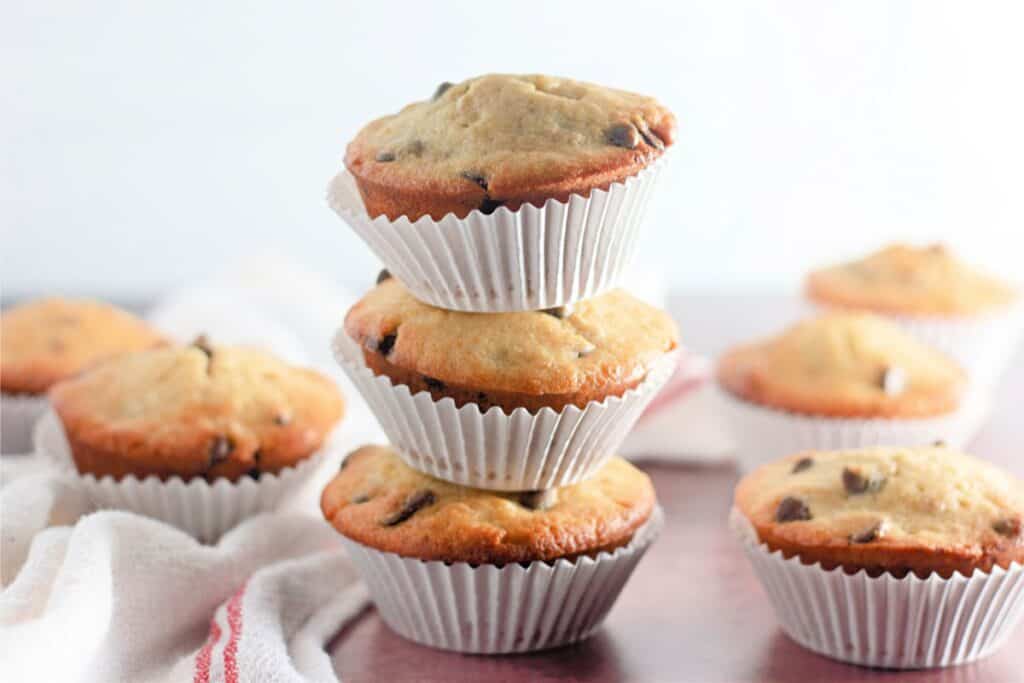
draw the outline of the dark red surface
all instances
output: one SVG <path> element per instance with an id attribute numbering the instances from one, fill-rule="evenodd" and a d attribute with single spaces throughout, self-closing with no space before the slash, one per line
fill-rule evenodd
<path id="1" fill-rule="evenodd" d="M 643 467 L 651 474 L 668 517 L 664 532 L 639 566 L 601 630 L 589 640 L 578 645 L 544 653 L 499 657 L 466 656 L 429 649 L 409 642 L 390 632 L 372 608 L 337 636 L 330 647 L 336 671 L 345 683 L 372 681 L 478 681 L 523 683 L 527 681 L 613 681 L 710 683 L 856 681 L 963 683 L 1011 683 L 1024 681 L 1024 628 L 1019 628 L 1005 648 L 983 662 L 939 671 L 900 672 L 872 670 L 835 662 L 801 649 L 779 630 L 766 597 L 725 524 L 737 475 L 731 467 L 655 466 Z M 749 299 L 677 300 L 674 310 L 691 347 L 708 353 L 773 326 L 794 309 L 775 300 L 761 307 Z M 1024 477 L 1024 422 L 1020 420 L 1020 407 L 1024 402 L 1024 352 L 1020 353 L 1000 388 L 993 416 L 969 450 L 993 460 Z"/>

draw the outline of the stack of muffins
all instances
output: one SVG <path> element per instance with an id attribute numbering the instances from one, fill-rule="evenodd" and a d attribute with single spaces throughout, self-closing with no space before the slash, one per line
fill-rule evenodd
<path id="1" fill-rule="evenodd" d="M 430 98 L 367 125 L 348 146 L 344 169 L 329 186 L 329 203 L 386 264 L 374 288 L 349 311 L 334 344 L 337 358 L 375 413 L 393 446 L 367 446 L 353 453 L 322 495 L 322 512 L 343 538 L 368 584 L 384 620 L 399 634 L 427 645 L 466 652 L 493 653 L 533 651 L 581 640 L 597 628 L 661 524 L 653 489 L 647 476 L 614 455 L 624 436 L 674 369 L 678 344 L 675 326 L 666 314 L 614 288 L 634 251 L 640 218 L 674 135 L 674 116 L 649 97 L 553 77 L 489 75 L 456 84 L 442 83 Z"/>

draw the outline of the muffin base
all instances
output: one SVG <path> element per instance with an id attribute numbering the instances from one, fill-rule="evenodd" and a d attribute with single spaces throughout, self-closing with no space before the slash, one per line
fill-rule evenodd
<path id="1" fill-rule="evenodd" d="M 45 395 L 26 395 L 2 393 L 0 397 L 0 454 L 26 454 L 32 452 L 32 437 L 34 426 L 39 419 L 49 408 L 49 401 Z"/>
<path id="2" fill-rule="evenodd" d="M 679 351 L 669 352 L 651 366 L 644 381 L 621 397 L 610 397 L 601 402 L 591 402 L 583 409 L 571 405 L 558 412 L 546 407 L 535 413 L 519 408 L 507 414 L 495 406 L 484 413 L 475 403 L 457 407 L 451 397 L 436 401 L 428 392 L 412 393 L 407 385 L 396 385 L 386 376 L 377 375 L 367 368 L 360 348 L 340 329 L 333 343 L 335 357 L 374 413 L 391 443 L 409 466 L 434 477 L 473 488 L 509 491 L 540 490 L 580 482 L 615 454 L 637 419 L 671 375 L 678 361 Z"/>
<path id="3" fill-rule="evenodd" d="M 495 406 L 509 414 L 519 407 L 533 413 L 546 407 L 559 412 L 570 405 L 583 409 L 591 402 L 599 402 L 611 397 L 620 397 L 628 391 L 637 387 L 642 380 L 629 383 L 603 387 L 597 390 L 576 392 L 571 394 L 544 394 L 538 395 L 512 392 L 492 391 L 443 383 L 433 378 L 392 365 L 383 354 L 363 348 L 363 356 L 367 367 L 377 375 L 387 376 L 393 384 L 408 386 L 413 394 L 428 392 L 436 402 L 450 397 L 459 408 L 472 404 L 484 412 Z"/>
<path id="4" fill-rule="evenodd" d="M 74 480 L 97 509 L 117 509 L 130 511 L 168 523 L 205 542 L 215 541 L 224 533 L 248 517 L 274 510 L 310 480 L 328 458 L 335 462 L 340 459 L 329 437 L 321 449 L 295 466 L 286 468 L 277 473 L 262 474 L 258 480 L 246 476 L 236 482 L 220 479 L 209 482 L 199 477 L 185 481 L 178 477 L 162 480 L 154 475 L 142 478 L 126 476 L 116 480 L 110 476 L 99 477 L 78 472 L 61 421 L 54 411 L 49 411 L 37 422 L 33 436 L 36 453 L 47 459 L 61 472 Z"/>
<path id="5" fill-rule="evenodd" d="M 840 418 L 794 413 L 750 403 L 737 397 L 720 386 L 717 391 L 728 430 L 735 444 L 735 457 L 742 471 L 747 472 L 762 464 L 805 450 L 830 450 L 876 446 L 920 446 L 942 441 L 952 448 L 962 448 L 980 428 L 989 412 L 991 402 L 982 392 L 968 392 L 960 408 L 947 415 L 931 418 Z"/>
<path id="6" fill-rule="evenodd" d="M 958 573 L 947 579 L 934 574 L 924 579 L 911 574 L 898 578 L 888 573 L 873 577 L 863 570 L 850 575 L 839 568 L 828 570 L 817 564 L 805 564 L 796 556 L 788 558 L 760 543 L 749 521 L 734 508 L 729 521 L 771 602 L 783 631 L 801 646 L 830 658 L 865 666 L 898 669 L 936 668 L 958 665 L 986 657 L 1003 645 L 1024 615 L 1024 566 L 1015 563 L 1005 570 L 997 566 L 991 573 L 976 571 L 969 578 Z"/>
<path id="7" fill-rule="evenodd" d="M 466 653 L 495 654 L 529 652 L 559 647 L 585 639 L 600 626 L 635 567 L 663 526 L 663 512 L 657 507 L 648 522 L 636 532 L 629 543 L 613 551 L 567 560 L 502 565 L 476 565 L 425 561 L 376 550 L 341 536 L 387 626 L 403 637 L 431 647 Z"/>
<path id="8" fill-rule="evenodd" d="M 652 192 L 667 160 L 663 156 L 635 175 L 610 184 L 607 190 L 594 189 L 586 197 L 574 193 L 563 202 L 549 199 L 540 207 L 525 203 L 513 211 L 503 205 L 488 215 L 474 210 L 461 219 L 450 213 L 437 221 L 425 215 L 414 222 L 403 216 L 391 222 L 386 216 L 370 217 L 350 172 L 342 171 L 331 181 L 327 193 L 328 204 L 358 234 L 391 272 L 421 301 L 444 309 L 474 312 L 526 311 L 557 307 L 598 295 L 616 286 L 635 252 L 640 226 Z"/>

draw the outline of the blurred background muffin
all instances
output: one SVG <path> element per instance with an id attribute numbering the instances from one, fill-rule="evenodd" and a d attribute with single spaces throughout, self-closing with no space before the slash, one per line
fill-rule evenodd
<path id="1" fill-rule="evenodd" d="M 135 316 L 114 306 L 99 301 L 53 297 L 26 302 L 6 309 L 0 315 L 0 391 L 3 397 L 2 452 L 24 452 L 29 449 L 31 425 L 45 409 L 45 393 L 56 382 L 69 378 L 98 363 L 123 353 L 145 349 L 165 342 L 163 335 Z"/>

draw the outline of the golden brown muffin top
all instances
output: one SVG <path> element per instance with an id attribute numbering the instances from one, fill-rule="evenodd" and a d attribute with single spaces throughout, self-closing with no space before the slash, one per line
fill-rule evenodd
<path id="1" fill-rule="evenodd" d="M 317 372 L 289 365 L 266 353 L 250 348 L 213 346 L 202 337 L 190 346 L 161 348 L 119 356 L 71 380 L 58 383 L 50 391 L 51 403 L 64 425 L 73 451 L 90 456 L 106 454 L 113 459 L 138 461 L 140 472 L 185 475 L 233 475 L 251 468 L 273 472 L 315 452 L 343 413 L 343 399 L 334 383 Z"/>
<path id="2" fill-rule="evenodd" d="M 488 74 L 456 84 L 442 83 L 432 98 L 409 105 L 396 114 L 377 119 L 362 129 L 346 149 L 345 167 L 362 180 L 382 186 L 413 188 L 425 194 L 453 197 L 481 193 L 481 187 L 493 198 L 522 196 L 547 185 L 560 186 L 567 177 L 598 176 L 607 170 L 633 167 L 633 174 L 662 154 L 675 140 L 675 117 L 651 97 L 553 76 Z"/>
<path id="3" fill-rule="evenodd" d="M 859 260 L 814 271 L 807 276 L 806 290 L 810 298 L 824 305 L 862 309 L 891 314 L 951 316 L 978 314 L 1008 305 L 1017 298 L 1017 293 L 1007 284 L 968 266 L 943 245 L 922 247 L 894 244 Z"/>
<path id="4" fill-rule="evenodd" d="M 345 320 L 345 333 L 368 351 L 382 352 L 390 364 L 457 386 L 531 394 L 568 394 L 596 386 L 626 384 L 642 379 L 653 362 L 678 346 L 676 327 L 668 315 L 618 289 L 568 307 L 543 311 L 487 314 L 456 312 L 430 306 L 415 299 L 397 279 L 391 277 L 370 290 L 348 313 Z"/>
<path id="5" fill-rule="evenodd" d="M 13 394 L 42 394 L 54 383 L 74 375 L 94 364 L 121 353 L 145 349 L 167 341 L 162 335 L 138 318 L 118 308 L 98 301 L 46 298 L 13 307 L 0 314 L 0 390 Z"/>
<path id="6" fill-rule="evenodd" d="M 893 571 L 938 572 L 948 576 L 953 570 L 968 574 L 974 567 L 989 571 L 994 564 L 1006 567 L 1011 561 L 1024 562 L 1024 538 L 1020 532 L 1024 508 L 1024 482 L 979 459 L 940 446 L 915 448 L 873 448 L 856 450 L 800 453 L 760 467 L 739 482 L 735 495 L 736 508 L 752 525 L 763 543 L 788 555 L 798 554 L 803 561 Z"/>
<path id="7" fill-rule="evenodd" d="M 611 459 L 587 481 L 544 493 L 533 492 L 517 493 L 477 490 L 437 480 L 408 467 L 390 447 L 366 446 L 352 453 L 322 494 L 321 507 L 325 518 L 343 535 L 372 548 L 418 559 L 479 564 L 499 564 L 565 558 L 607 550 L 624 545 L 652 514 L 656 495 L 648 476 L 620 458 Z"/>
<path id="8" fill-rule="evenodd" d="M 951 360 L 914 339 L 890 322 L 872 314 L 836 313 L 802 321 L 774 338 L 730 350 L 718 362 L 718 379 L 731 394 L 747 401 L 794 412 L 835 417 L 924 417 L 950 413 L 959 406 L 966 382 L 964 371 Z"/>

